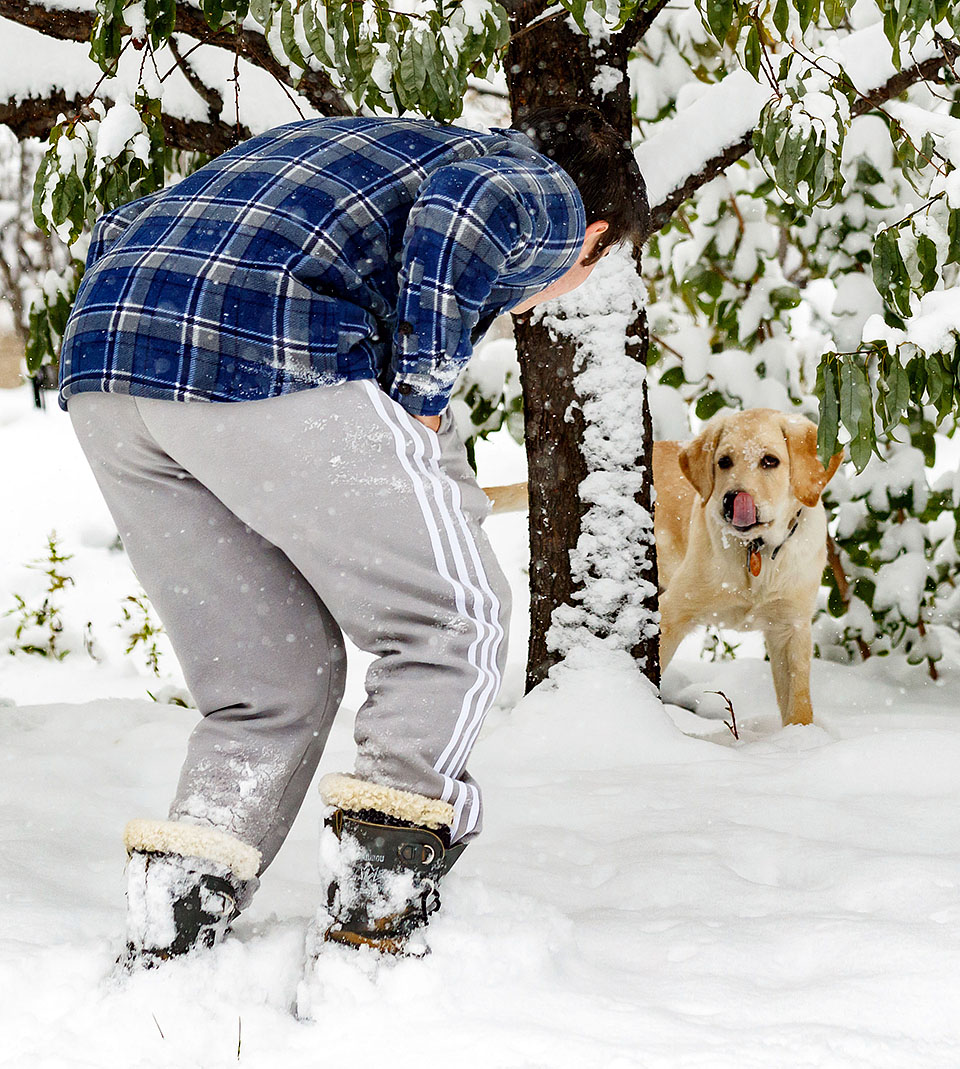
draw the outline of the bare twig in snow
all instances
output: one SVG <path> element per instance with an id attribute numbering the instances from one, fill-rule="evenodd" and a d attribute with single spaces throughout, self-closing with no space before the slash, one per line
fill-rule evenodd
<path id="1" fill-rule="evenodd" d="M 723 691 L 711 691 L 710 693 L 716 694 L 724 699 L 726 705 L 731 717 L 731 721 L 724 721 L 725 726 L 731 731 L 735 739 L 739 740 L 739 736 L 734 707 L 728 696 Z"/>

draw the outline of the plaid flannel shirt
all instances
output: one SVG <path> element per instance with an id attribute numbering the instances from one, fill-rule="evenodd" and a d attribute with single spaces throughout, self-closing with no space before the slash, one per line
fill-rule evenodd
<path id="1" fill-rule="evenodd" d="M 411 119 L 339 118 L 294 122 L 253 138 L 219 157 L 178 184 L 103 215 L 95 227 L 82 283 L 63 339 L 60 404 L 79 391 L 102 391 L 178 400 L 234 401 L 262 399 L 329 383 L 371 378 L 413 415 L 441 412 L 478 336 L 495 316 L 543 289 L 575 263 L 586 231 L 582 201 L 571 179 L 516 131 L 477 132 Z"/>

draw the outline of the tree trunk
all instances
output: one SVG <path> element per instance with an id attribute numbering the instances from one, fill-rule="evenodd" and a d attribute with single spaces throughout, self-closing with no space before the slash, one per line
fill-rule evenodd
<path id="1" fill-rule="evenodd" d="M 573 602 L 578 587 L 571 575 L 570 551 L 576 546 L 586 508 L 577 492 L 588 471 L 580 446 L 585 426 L 575 390 L 577 347 L 573 339 L 554 336 L 528 313 L 515 321 L 524 399 L 530 499 L 531 599 L 531 625 L 526 681 L 528 690 L 542 681 L 560 656 L 548 647 L 547 634 L 555 608 Z M 507 53 L 507 77 L 514 122 L 521 121 L 525 110 L 569 101 L 594 105 L 628 141 L 632 132 L 631 106 L 626 76 L 627 36 L 619 34 L 597 43 L 571 29 L 567 16 L 551 17 L 528 29 L 547 5 L 539 0 L 517 3 L 511 12 L 512 39 Z M 639 503 L 652 512 L 651 441 L 649 412 L 644 391 L 644 412 L 636 415 L 644 421 L 644 455 L 637 458 L 648 473 Z M 645 638 L 631 650 L 649 678 L 659 683 L 658 637 Z M 609 94 L 593 88 L 601 66 L 615 67 L 624 77 Z M 645 317 L 641 311 L 633 333 L 644 339 L 630 354 L 645 363 L 647 350 Z M 655 559 L 643 576 L 655 584 Z M 640 271 L 639 249 L 634 261 Z"/>
<path id="2" fill-rule="evenodd" d="M 544 327 L 531 323 L 528 315 L 517 319 L 515 326 L 524 402 L 525 440 L 528 465 L 530 563 L 530 632 L 526 676 L 527 690 L 541 682 L 558 658 L 547 647 L 546 637 L 555 607 L 571 602 L 575 586 L 570 567 L 569 550 L 577 544 L 584 508 L 576 490 L 588 474 L 579 446 L 584 424 L 573 385 L 575 346 L 571 340 L 552 340 Z"/>

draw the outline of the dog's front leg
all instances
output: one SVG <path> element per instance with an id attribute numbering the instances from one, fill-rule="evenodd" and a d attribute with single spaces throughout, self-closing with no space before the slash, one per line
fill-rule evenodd
<path id="1" fill-rule="evenodd" d="M 768 627 L 764 632 L 765 643 L 770 661 L 777 700 L 784 726 L 792 724 L 811 724 L 813 719 L 810 691 L 810 671 L 812 648 L 811 630 L 808 623 L 799 621 Z"/>

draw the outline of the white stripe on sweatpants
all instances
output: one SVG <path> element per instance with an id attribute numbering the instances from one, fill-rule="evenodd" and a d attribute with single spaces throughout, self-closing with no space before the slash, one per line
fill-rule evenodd
<path id="1" fill-rule="evenodd" d="M 468 651 L 468 663 L 478 671 L 477 680 L 464 697 L 464 706 L 470 705 L 478 687 L 484 689 L 491 684 L 497 685 L 499 675 L 495 665 L 491 668 L 489 650 L 477 651 L 487 637 L 496 637 L 496 631 L 483 612 L 469 612 L 466 603 L 467 592 L 471 594 L 474 609 L 485 610 L 483 598 L 471 579 L 450 522 L 450 511 L 443 499 L 442 485 L 456 485 L 442 471 L 434 457 L 431 472 L 424 461 L 423 436 L 412 427 L 412 417 L 403 414 L 409 422 L 406 426 L 384 402 L 379 390 L 371 384 L 365 384 L 381 417 L 391 428 L 401 464 L 413 481 L 416 495 L 432 541 L 438 572 L 452 585 L 458 612 L 473 623 L 477 634 Z M 447 537 L 446 546 L 453 560 L 457 577 L 451 575 L 437 518 L 432 512 L 423 492 L 426 484 L 430 487 Z M 403 433 L 414 429 L 413 443 L 414 447 L 413 467 L 405 455 Z M 435 769 L 443 774 L 443 770 L 437 762 Z M 439 440 L 434 447 L 439 457 Z"/>
<path id="2" fill-rule="evenodd" d="M 478 551 L 461 510 L 459 490 L 454 481 L 445 476 L 439 466 L 439 440 L 435 446 L 430 470 L 424 460 L 421 435 L 415 432 L 413 465 L 406 456 L 404 433 L 414 428 L 402 426 L 374 384 L 363 382 L 374 408 L 384 423 L 390 428 L 401 465 L 410 477 L 430 539 L 438 572 L 451 586 L 458 612 L 474 624 L 478 636 L 468 649 L 468 662 L 477 672 L 477 680 L 464 697 L 453 737 L 435 767 L 445 778 L 444 795 L 455 789 L 458 798 L 453 803 L 458 823 L 468 800 L 477 794 L 476 789 L 457 780 L 442 770 L 441 765 L 453 747 L 461 754 L 464 747 L 455 745 L 474 735 L 485 710 L 481 702 L 476 718 L 470 716 L 475 697 L 481 695 L 489 702 L 499 685 L 499 671 L 495 658 L 504 633 L 497 617 L 499 604 L 480 565 Z M 466 562 L 456 538 L 452 519 L 463 533 L 485 591 L 478 589 L 470 577 Z M 446 559 L 440 527 L 426 497 L 425 485 L 430 485 L 446 534 L 458 577 L 452 575 Z M 443 485 L 452 486 L 456 510 L 451 510 L 443 499 Z M 475 613 L 469 612 L 465 601 L 468 590 L 471 596 Z M 471 827 L 475 824 L 478 806 L 474 805 Z M 492 619 L 485 618 L 488 604 Z M 486 602 L 485 592 L 490 595 L 490 602 Z"/>
<path id="3" fill-rule="evenodd" d="M 451 584 L 459 613 L 473 622 L 477 634 L 468 651 L 468 663 L 477 670 L 477 680 L 464 696 L 453 740 L 457 741 L 466 723 L 470 721 L 470 711 L 475 697 L 491 686 L 498 686 L 498 674 L 494 656 L 492 672 L 489 665 L 491 643 L 482 649 L 485 634 L 495 639 L 497 633 L 486 619 L 468 612 L 466 604 L 467 588 L 472 593 L 474 606 L 484 607 L 484 601 L 470 579 L 461 553 L 453 537 L 449 520 L 449 512 L 443 499 L 442 488 L 444 483 L 451 485 L 453 481 L 444 476 L 435 460 L 432 473 L 424 463 L 423 435 L 411 426 L 402 424 L 371 383 L 367 388 L 376 409 L 392 431 L 400 462 L 411 478 L 431 541 L 439 574 Z M 455 814 L 454 826 L 459 826 L 465 806 L 472 800 L 470 827 L 475 826 L 479 808 L 476 789 L 443 772 L 437 762 L 434 767 L 444 778 L 443 800 L 451 801 L 450 795 L 455 792 L 456 797 L 452 802 Z M 448 537 L 458 575 L 456 579 L 451 575 L 443 551 L 437 520 L 423 494 L 424 484 L 430 485 Z M 413 468 L 406 457 L 404 431 L 408 434 L 413 429 L 414 455 Z M 435 451 L 440 447 L 437 439 Z"/>
<path id="4" fill-rule="evenodd" d="M 464 743 L 473 734 L 487 707 L 499 688 L 500 676 L 496 655 L 505 634 L 499 622 L 500 604 L 487 579 L 477 547 L 462 510 L 462 498 L 456 481 L 445 477 L 439 465 L 440 451 L 438 441 L 433 447 L 433 456 L 429 458 L 434 494 L 454 556 L 458 572 L 462 576 L 470 576 L 470 566 L 464 556 L 456 531 L 450 530 L 449 519 L 455 520 L 464 544 L 470 556 L 479 589 L 467 578 L 474 595 L 474 608 L 480 610 L 484 630 L 483 643 L 485 647 L 483 658 L 489 674 L 479 696 L 476 713 L 464 723 L 462 715 L 453 736 L 434 766 L 442 774 L 458 776 L 465 762 Z M 448 509 L 443 499 L 444 485 L 451 491 L 452 507 Z M 489 618 L 485 613 L 489 606 Z"/>
<path id="5" fill-rule="evenodd" d="M 457 574 L 457 579 L 472 596 L 474 609 L 479 608 L 480 612 L 469 613 L 464 603 L 458 600 L 458 610 L 473 622 L 478 631 L 477 638 L 469 653 L 473 655 L 478 644 L 484 644 L 479 663 L 471 658 L 470 663 L 481 669 L 476 686 L 482 684 L 482 690 L 492 689 L 495 694 L 500 678 L 496 655 L 504 634 L 499 621 L 499 600 L 493 592 L 485 574 L 476 544 L 462 511 L 460 490 L 455 481 L 446 476 L 439 465 L 439 440 L 434 436 L 414 432 L 414 463 L 432 489 L 437 511 L 442 522 Z M 451 519 L 459 526 L 473 561 L 482 590 L 478 590 L 470 576 L 469 569 L 451 524 Z M 442 766 L 446 756 L 461 738 L 465 727 L 462 714 L 450 743 L 435 768 L 444 775 L 450 770 Z M 388 407 L 382 409 L 382 397 L 378 394 L 375 399 L 380 413 L 401 430 L 411 429 L 392 416 L 399 415 Z M 427 466 L 422 443 L 425 436 L 432 441 L 432 455 Z M 464 711 L 468 713 L 474 695 L 472 687 L 465 699 Z M 444 486 L 451 489 L 452 509 L 443 499 Z M 485 596 L 489 597 L 490 617 L 485 616 Z M 406 470 L 411 472 L 402 453 L 400 459 Z M 428 520 L 436 522 L 436 516 L 429 516 Z M 454 583 L 448 572 L 444 577 Z M 412 418 L 404 413 L 404 418 L 412 422 Z M 461 770 L 454 769 L 454 776 Z"/>
<path id="6" fill-rule="evenodd" d="M 499 649 L 505 637 L 504 630 L 499 618 L 501 607 L 500 602 L 487 578 L 476 542 L 469 529 L 462 507 L 462 498 L 459 486 L 450 480 L 454 506 L 453 513 L 461 529 L 463 539 L 471 558 L 477 579 L 490 603 L 493 632 L 490 643 L 491 668 L 494 676 L 495 686 L 492 693 L 484 696 L 472 723 L 462 735 L 460 743 L 454 750 L 444 769 L 452 775 L 458 776 L 462 770 L 482 725 L 486 711 L 499 689 L 501 679 L 498 664 Z M 445 759 L 447 751 L 438 759 L 438 767 Z M 456 740 L 451 740 L 448 751 Z"/>
<path id="7" fill-rule="evenodd" d="M 485 597 L 475 597 L 475 604 L 484 608 L 489 604 L 490 618 L 484 621 L 486 650 L 483 655 L 490 674 L 472 714 L 466 701 L 450 742 L 434 766 L 441 774 L 457 784 L 458 802 L 465 788 L 469 797 L 476 794 L 475 789 L 464 784 L 458 779 L 481 727 L 487 710 L 498 690 L 501 683 L 497 657 L 505 633 L 499 619 L 500 603 L 487 578 L 477 546 L 462 509 L 462 498 L 457 481 L 445 477 L 439 465 L 440 450 L 438 439 L 432 449 L 433 455 L 430 459 L 435 497 L 445 524 L 460 575 L 470 575 L 469 565 L 463 556 L 459 541 L 446 523 L 448 516 L 455 520 L 474 567 L 474 573 Z M 471 832 L 479 817 L 479 807 L 474 805 L 464 834 Z M 450 489 L 453 508 L 447 508 L 443 499 L 444 485 Z M 453 802 L 458 818 L 466 797 L 460 804 Z M 475 594 L 477 588 L 468 580 Z"/>

